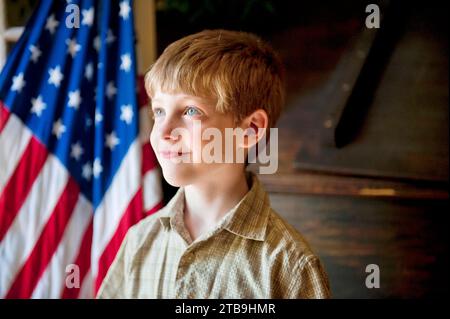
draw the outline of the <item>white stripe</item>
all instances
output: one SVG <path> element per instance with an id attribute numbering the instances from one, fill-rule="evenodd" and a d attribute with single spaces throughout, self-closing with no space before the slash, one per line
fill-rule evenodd
<path id="1" fill-rule="evenodd" d="M 66 185 L 68 178 L 67 172 L 57 158 L 49 153 L 47 160 L 35 181 L 31 189 L 29 194 L 10 227 L 0 244 L 0 297 L 6 294 L 15 277 L 28 257 L 32 250 Z"/>
<path id="2" fill-rule="evenodd" d="M 91 267 L 93 277 L 96 278 L 98 270 L 98 260 L 115 232 L 120 221 L 129 203 L 140 187 L 141 157 L 141 145 L 138 139 L 135 139 L 123 160 L 109 188 L 105 194 L 102 201 L 95 211 L 94 215 L 92 252 Z"/>
<path id="3" fill-rule="evenodd" d="M 68 275 L 66 268 L 69 264 L 73 264 L 78 254 L 83 237 L 86 230 L 90 223 L 92 216 L 92 206 L 88 200 L 80 193 L 78 200 L 71 217 L 67 225 L 60 243 L 44 273 L 41 277 L 32 295 L 32 298 L 60 298 L 62 293 L 65 288 L 65 282 Z"/>
<path id="4" fill-rule="evenodd" d="M 19 162 L 23 153 L 31 138 L 31 133 L 27 127 L 21 123 L 21 121 L 15 115 L 11 113 L 7 123 L 0 134 L 0 194 L 13 173 Z"/>
<path id="5" fill-rule="evenodd" d="M 161 176 L 159 168 L 155 167 L 146 173 L 143 178 L 143 186 L 144 207 L 144 211 L 146 212 L 151 209 L 161 201 L 163 197 L 162 190 L 161 180 Z"/>
<path id="6" fill-rule="evenodd" d="M 86 274 L 86 275 L 83 281 L 80 292 L 78 298 L 81 299 L 90 299 L 94 297 L 94 284 L 91 271 L 90 269 Z"/>

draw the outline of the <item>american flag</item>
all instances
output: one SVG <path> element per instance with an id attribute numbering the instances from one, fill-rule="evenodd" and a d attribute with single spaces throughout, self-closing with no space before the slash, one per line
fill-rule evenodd
<path id="1" fill-rule="evenodd" d="M 64 1 L 42 0 L 30 19 L 23 34 L 12 50 L 0 75 L 0 298 L 89 298 L 94 297 L 129 227 L 160 208 L 162 201 L 160 172 L 148 140 L 149 123 L 143 106 L 147 102 L 139 97 L 137 87 L 142 87 L 142 80 L 136 74 L 134 21 L 131 0 L 115 1 L 82 0 Z M 65 12 L 68 4 L 77 5 L 80 11 L 80 27 L 69 27 L 66 23 L 71 11 Z"/>

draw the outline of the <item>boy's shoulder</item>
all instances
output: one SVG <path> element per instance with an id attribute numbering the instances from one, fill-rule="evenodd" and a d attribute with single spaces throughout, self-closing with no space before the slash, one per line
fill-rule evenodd
<path id="1" fill-rule="evenodd" d="M 290 260 L 304 261 L 317 258 L 311 248 L 308 242 L 303 235 L 282 217 L 271 207 L 268 219 L 266 234 L 266 241 L 269 245 L 273 245 L 277 249 L 281 249 L 290 256 Z"/>
<path id="2" fill-rule="evenodd" d="M 266 241 L 276 253 L 272 253 L 276 258 L 271 261 L 274 266 L 275 273 L 281 274 L 285 281 L 290 283 L 288 285 L 294 284 L 294 289 L 290 298 L 327 298 L 331 296 L 328 276 L 320 259 L 312 250 L 309 244 L 302 234 L 284 219 L 274 210 L 270 209 L 266 232 Z"/>

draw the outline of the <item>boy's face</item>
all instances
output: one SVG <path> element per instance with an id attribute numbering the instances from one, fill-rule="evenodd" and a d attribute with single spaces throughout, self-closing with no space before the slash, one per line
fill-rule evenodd
<path id="1" fill-rule="evenodd" d="M 173 186 L 183 186 L 226 175 L 224 168 L 237 164 L 211 163 L 205 163 L 201 158 L 202 150 L 210 141 L 202 139 L 195 139 L 207 129 L 215 128 L 217 132 L 221 132 L 221 137 L 225 138 L 225 128 L 235 128 L 235 122 L 232 114 L 223 114 L 217 111 L 212 103 L 198 97 L 184 94 L 172 94 L 156 91 L 152 99 L 152 107 L 154 122 L 150 138 L 151 143 L 162 169 L 166 181 Z M 225 143 L 222 139 L 222 153 L 225 153 Z"/>

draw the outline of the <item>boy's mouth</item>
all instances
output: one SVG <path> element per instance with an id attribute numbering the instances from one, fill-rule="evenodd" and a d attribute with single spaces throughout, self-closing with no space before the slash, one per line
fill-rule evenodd
<path id="1" fill-rule="evenodd" d="M 168 159 L 180 157 L 184 156 L 191 153 L 187 152 L 180 152 L 182 151 L 177 152 L 171 151 L 160 151 L 160 153 L 163 158 Z"/>

